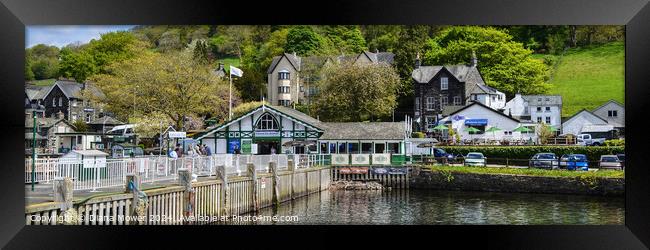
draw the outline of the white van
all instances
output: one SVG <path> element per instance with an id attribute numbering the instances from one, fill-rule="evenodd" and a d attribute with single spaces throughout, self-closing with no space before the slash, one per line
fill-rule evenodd
<path id="1" fill-rule="evenodd" d="M 135 125 L 136 124 L 128 124 L 124 125 L 119 125 L 114 127 L 106 133 L 112 134 L 110 133 L 115 133 L 120 135 L 121 136 L 126 137 L 130 137 L 135 135 L 134 129 Z"/>

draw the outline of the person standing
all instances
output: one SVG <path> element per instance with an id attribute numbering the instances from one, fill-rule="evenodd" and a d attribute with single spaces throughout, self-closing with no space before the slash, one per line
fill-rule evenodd
<path id="1" fill-rule="evenodd" d="M 208 156 L 211 156 L 212 154 L 210 147 L 208 145 L 204 145 L 205 154 Z"/>
<path id="2" fill-rule="evenodd" d="M 183 151 L 180 144 L 177 144 L 174 151 L 176 152 L 178 158 L 181 158 L 183 155 Z"/>

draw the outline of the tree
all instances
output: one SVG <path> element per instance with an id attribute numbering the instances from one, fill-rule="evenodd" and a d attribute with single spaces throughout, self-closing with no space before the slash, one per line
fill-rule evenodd
<path id="1" fill-rule="evenodd" d="M 393 52 L 397 46 L 402 26 L 396 25 L 367 25 L 362 27 L 362 32 L 367 43 L 368 47 L 371 52 L 376 50 Z"/>
<path id="2" fill-rule="evenodd" d="M 31 68 L 31 64 L 32 64 L 31 60 L 28 55 L 25 61 L 25 73 L 24 77 L 26 81 L 30 81 L 35 79 L 34 73 L 33 72 Z"/>
<path id="3" fill-rule="evenodd" d="M 544 63 L 531 57 L 532 51 L 524 48 L 522 44 L 512 41 L 512 37 L 502 30 L 490 27 L 462 26 L 454 26 L 443 30 L 440 34 L 429 40 L 424 61 L 429 65 L 468 64 L 471 59 L 472 52 L 476 53 L 478 60 L 478 67 L 487 85 L 500 90 L 510 97 L 517 93 L 526 94 L 543 94 L 551 87 L 545 82 L 548 78 L 548 68 Z"/>
<path id="4" fill-rule="evenodd" d="M 233 117 L 237 117 L 243 115 L 260 106 L 263 104 L 269 105 L 269 103 L 267 102 L 258 101 L 254 101 L 252 102 L 248 102 L 242 103 L 233 108 Z"/>
<path id="5" fill-rule="evenodd" d="M 98 69 L 94 60 L 93 56 L 87 52 L 83 50 L 79 52 L 73 52 L 67 49 L 63 49 L 61 52 L 61 60 L 59 70 L 60 75 L 66 77 L 70 77 L 74 78 L 78 82 L 84 82 L 91 76 L 98 72 Z"/>
<path id="6" fill-rule="evenodd" d="M 372 120 L 378 118 L 390 116 L 396 105 L 396 92 L 399 82 L 399 76 L 391 66 L 384 64 L 364 64 L 342 63 L 340 64 L 332 64 L 323 69 L 323 78 L 317 83 L 321 94 L 317 96 L 313 104 L 314 113 L 320 117 L 323 121 L 337 121 L 339 122 Z"/>
<path id="7" fill-rule="evenodd" d="M 25 77 L 29 80 L 38 80 L 54 78 L 58 77 L 59 65 L 58 59 L 60 51 L 58 47 L 54 46 L 50 46 L 42 44 L 39 44 L 25 50 L 26 54 L 26 73 Z"/>
<path id="8" fill-rule="evenodd" d="M 540 123 L 537 128 L 537 135 L 539 139 L 541 144 L 547 144 L 549 139 L 552 137 L 553 137 L 554 133 L 551 131 L 550 126 L 544 123 Z"/>
<path id="9" fill-rule="evenodd" d="M 340 26 L 326 26 L 322 28 L 325 37 L 329 42 L 329 46 L 334 50 L 340 54 L 341 53 L 349 54 L 354 53 L 360 53 L 367 49 L 366 42 L 358 26 Z"/>
<path id="10" fill-rule="evenodd" d="M 76 119 L 72 124 L 74 127 L 76 132 L 87 132 L 89 127 L 88 126 L 83 120 L 84 119 Z"/>
<path id="11" fill-rule="evenodd" d="M 202 40 L 198 40 L 194 42 L 194 43 L 192 51 L 193 55 L 193 59 L 202 64 L 207 64 L 210 62 L 210 58 L 207 43 Z"/>
<path id="12" fill-rule="evenodd" d="M 306 56 L 322 54 L 322 50 L 326 49 L 326 45 L 324 40 L 322 36 L 315 32 L 312 27 L 308 26 L 297 26 L 289 29 L 286 40 L 286 44 L 284 50 L 290 53 L 294 52 L 302 56 Z"/>
<path id="13" fill-rule="evenodd" d="M 113 64 L 108 68 L 113 74 L 100 74 L 93 78 L 97 87 L 103 92 L 104 96 L 93 96 L 96 101 L 105 104 L 106 109 L 115 113 L 119 119 L 126 120 L 131 117 L 157 112 L 164 114 L 174 122 L 176 129 L 183 128 L 187 117 L 195 116 L 200 117 L 208 116 L 220 118 L 228 117 L 228 83 L 212 73 L 212 68 L 201 64 L 192 59 L 192 54 L 184 52 L 178 52 L 161 54 L 149 52 L 132 59 Z M 239 103 L 238 93 L 234 90 L 233 97 L 233 104 Z"/>

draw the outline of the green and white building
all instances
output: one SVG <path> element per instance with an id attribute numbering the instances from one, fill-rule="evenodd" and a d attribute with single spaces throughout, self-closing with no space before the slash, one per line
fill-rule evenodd
<path id="1" fill-rule="evenodd" d="M 338 155 L 346 155 L 351 163 L 356 158 L 368 164 L 356 164 L 359 165 L 371 165 L 369 161 L 374 157 L 370 154 L 384 155 L 376 160 L 381 160 L 386 158 L 397 161 L 403 161 L 407 140 L 410 136 L 410 125 L 405 122 L 322 122 L 299 111 L 286 107 L 280 106 L 262 105 L 242 115 L 193 137 L 197 140 L 211 147 L 216 154 L 232 154 L 238 151 L 242 154 L 321 154 L 332 155 L 332 160 Z"/>

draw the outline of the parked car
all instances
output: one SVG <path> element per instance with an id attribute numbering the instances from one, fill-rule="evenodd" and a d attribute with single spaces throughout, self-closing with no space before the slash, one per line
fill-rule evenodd
<path id="1" fill-rule="evenodd" d="M 478 152 L 469 152 L 464 158 L 464 166 L 481 166 L 485 167 L 486 165 L 486 158 L 482 153 Z"/>
<path id="2" fill-rule="evenodd" d="M 568 160 L 566 164 L 568 170 L 581 170 L 588 171 L 588 160 L 585 154 L 572 154 L 568 156 Z"/>
<path id="3" fill-rule="evenodd" d="M 618 159 L 620 160 L 622 169 L 626 168 L 625 167 L 625 154 L 617 154 Z"/>
<path id="4" fill-rule="evenodd" d="M 456 157 L 452 154 L 447 153 L 445 150 L 439 148 L 435 148 L 433 149 L 435 160 L 436 158 L 438 162 L 442 162 L 443 157 L 444 158 L 447 158 L 447 162 L 449 163 L 453 163 L 456 161 Z"/>
<path id="5" fill-rule="evenodd" d="M 558 160 L 559 162 L 559 160 L 554 153 L 536 153 L 529 161 L 529 167 L 556 169 L 559 168 Z"/>
<path id="6" fill-rule="evenodd" d="M 567 163 L 569 160 L 569 158 L 570 154 L 566 154 L 562 155 L 559 159 L 559 167 L 562 168 L 566 168 L 567 164 Z"/>
<path id="7" fill-rule="evenodd" d="M 605 138 L 594 138 L 589 134 L 579 134 L 577 137 L 577 144 L 587 146 L 599 146 L 604 145 Z"/>
<path id="8" fill-rule="evenodd" d="M 601 155 L 599 163 L 599 168 L 606 168 L 623 169 L 621 162 L 617 156 L 618 155 Z"/>

